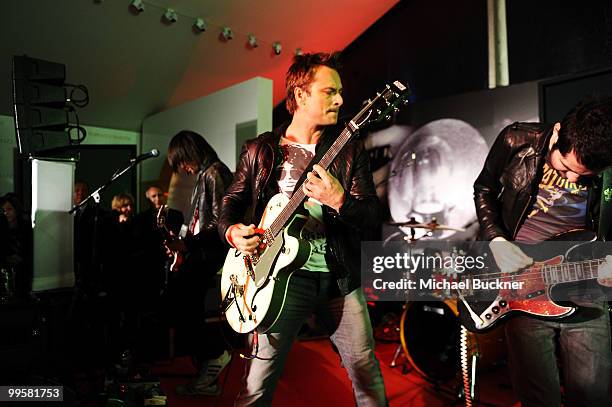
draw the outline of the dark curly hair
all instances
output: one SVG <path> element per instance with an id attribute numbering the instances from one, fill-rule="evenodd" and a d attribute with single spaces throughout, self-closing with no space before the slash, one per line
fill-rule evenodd
<path id="1" fill-rule="evenodd" d="M 337 71 L 340 69 L 340 52 L 332 53 L 308 53 L 294 56 L 293 62 L 286 74 L 286 107 L 289 113 L 293 114 L 297 108 L 297 103 L 295 99 L 294 90 L 297 88 L 301 88 L 309 92 L 309 86 L 314 80 L 316 69 L 320 66 L 326 66 Z"/>
<path id="2" fill-rule="evenodd" d="M 207 141 L 200 134 L 187 130 L 183 130 L 176 134 L 170 141 L 167 155 L 169 164 L 174 172 L 178 172 L 181 164 L 190 164 L 201 168 L 204 163 L 217 160 L 217 154 Z"/>
<path id="3" fill-rule="evenodd" d="M 558 140 L 554 147 L 558 149 L 564 156 L 573 150 L 579 163 L 592 171 L 599 172 L 612 165 L 612 98 L 600 98 L 588 97 L 577 104 L 562 120 Z"/>

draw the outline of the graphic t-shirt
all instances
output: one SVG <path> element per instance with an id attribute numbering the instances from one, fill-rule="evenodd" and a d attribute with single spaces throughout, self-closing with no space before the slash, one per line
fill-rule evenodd
<path id="1" fill-rule="evenodd" d="M 283 138 L 282 142 L 280 147 L 283 155 L 283 161 L 279 168 L 279 176 L 278 183 L 280 191 L 288 197 L 291 197 L 297 182 L 301 176 L 304 170 L 314 156 L 316 144 L 303 144 L 291 142 Z M 301 238 L 307 240 L 311 243 L 312 251 L 310 256 L 303 268 L 312 271 L 328 272 L 329 270 L 324 258 L 327 246 L 323 221 L 323 212 L 321 204 L 315 200 L 309 198 L 305 201 L 304 206 L 308 211 L 310 216 L 301 232 Z"/>
<path id="2" fill-rule="evenodd" d="M 584 185 L 570 182 L 547 163 L 545 163 L 542 179 L 539 184 L 538 196 L 525 221 L 519 230 L 515 240 L 522 242 L 537 242 L 546 240 L 560 233 L 575 229 L 584 227 L 586 219 L 588 188 Z"/>

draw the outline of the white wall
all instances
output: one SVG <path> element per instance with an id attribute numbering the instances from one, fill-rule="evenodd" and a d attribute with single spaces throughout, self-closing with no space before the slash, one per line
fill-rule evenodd
<path id="1" fill-rule="evenodd" d="M 143 121 L 141 150 L 146 152 L 156 147 L 160 152 L 160 159 L 149 160 L 142 164 L 140 175 L 140 185 L 157 181 L 166 157 L 166 153 L 169 141 L 177 133 L 182 130 L 191 130 L 203 135 L 217 153 L 222 161 L 234 172 L 236 161 L 235 155 L 236 147 L 236 126 L 242 123 L 256 121 L 258 134 L 272 129 L 272 80 L 257 77 L 249 80 L 200 98 L 161 112 L 147 118 Z"/>
<path id="2" fill-rule="evenodd" d="M 168 185 L 168 205 L 183 212 L 187 217 L 190 207 L 190 199 L 195 177 L 182 174 L 171 174 L 167 162 L 167 147 L 172 137 L 181 130 L 190 130 L 203 135 L 216 152 L 221 160 L 233 171 L 235 170 L 237 152 L 241 147 L 245 137 L 252 138 L 259 134 L 272 129 L 272 112 L 273 108 L 272 89 L 272 80 L 257 77 L 153 115 L 144 120 L 142 130 L 141 151 L 149 151 L 154 148 L 160 150 L 160 157 L 142 162 L 140 169 L 139 187 L 142 192 L 148 185 L 157 184 L 164 189 Z M 246 131 L 242 130 L 248 123 Z M 241 130 L 237 131 L 238 126 Z"/>

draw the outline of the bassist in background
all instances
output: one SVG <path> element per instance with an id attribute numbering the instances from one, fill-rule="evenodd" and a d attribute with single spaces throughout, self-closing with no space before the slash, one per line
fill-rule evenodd
<path id="1" fill-rule="evenodd" d="M 229 244 L 243 253 L 255 253 L 261 242 L 253 224 L 259 222 L 268 200 L 280 191 L 290 196 L 305 177 L 302 189 L 309 198 L 304 204 L 309 218 L 300 235 L 311 243 L 312 253 L 302 268 L 294 273 L 289 282 L 284 310 L 275 324 L 266 334 L 259 334 L 259 350 L 255 358 L 248 361 L 243 386 L 237 400 L 237 405 L 271 405 L 274 391 L 292 343 L 300 328 L 312 312 L 316 312 L 328 329 L 351 379 L 357 404 L 361 406 L 382 406 L 386 404 L 386 396 L 378 361 L 375 356 L 372 329 L 360 283 L 360 236 L 379 225 L 382 212 L 375 191 L 366 153 L 361 141 L 350 141 L 339 154 L 327 171 L 317 165 L 305 173 L 311 159 L 318 157 L 335 139 L 341 129 L 335 128 L 342 103 L 342 85 L 337 68 L 337 54 L 316 53 L 296 56 L 286 76 L 287 108 L 293 116 L 291 122 L 247 142 L 243 148 L 234 179 L 223 200 L 219 231 Z"/>
<path id="2" fill-rule="evenodd" d="M 572 229 L 585 228 L 597 232 L 600 206 L 601 180 L 598 174 L 612 164 L 612 100 L 585 100 L 569 112 L 562 121 L 553 126 L 535 123 L 514 123 L 503 130 L 493 144 L 482 171 L 474 184 L 476 209 L 481 228 L 480 240 L 492 240 L 491 251 L 501 272 L 516 272 L 534 261 L 509 241 L 540 242 Z M 523 316 L 512 317 L 505 325 L 513 386 L 524 407 L 535 406 L 559 406 L 561 402 L 560 385 L 562 381 L 566 406 L 610 406 L 610 372 L 612 359 L 609 315 L 603 298 L 592 299 L 589 305 L 601 309 L 597 317 L 587 320 L 572 316 L 560 321 L 545 321 Z M 603 285 L 612 286 L 609 267 L 601 267 L 598 282 Z M 563 377 L 560 382 L 556 353 L 558 348 Z M 598 236 L 607 240 L 610 236 Z"/>
<path id="3" fill-rule="evenodd" d="M 224 247 L 217 233 L 217 223 L 220 211 L 222 197 L 232 178 L 231 172 L 225 164 L 220 161 L 215 151 L 202 136 L 194 132 L 184 130 L 175 135 L 170 142 L 167 155 L 170 166 L 175 173 L 182 171 L 196 176 L 196 181 L 191 198 L 191 208 L 181 234 L 185 239 L 165 243 L 170 250 L 183 252 L 185 259 L 169 292 L 175 307 L 174 313 L 178 320 L 177 333 L 189 342 L 199 371 L 198 377 L 193 381 L 177 387 L 176 392 L 180 395 L 211 395 L 218 394 L 220 390 L 217 380 L 220 373 L 230 361 L 231 356 L 225 348 L 225 343 L 218 328 L 204 322 L 204 301 L 206 290 L 212 279 L 222 266 L 224 258 Z"/>
<path id="4" fill-rule="evenodd" d="M 164 246 L 165 236 L 157 225 L 157 219 L 159 211 L 163 207 L 165 211 L 165 223 L 168 230 L 172 233 L 178 235 L 180 228 L 184 221 L 182 212 L 166 207 L 164 192 L 155 184 L 146 189 L 145 195 L 150 207 L 134 217 L 135 229 L 134 233 L 137 243 L 136 262 L 137 266 L 134 271 L 137 275 L 139 286 L 137 294 L 141 299 L 141 304 L 152 310 L 159 301 L 161 292 L 165 291 L 167 278 L 166 264 L 168 260 Z"/>

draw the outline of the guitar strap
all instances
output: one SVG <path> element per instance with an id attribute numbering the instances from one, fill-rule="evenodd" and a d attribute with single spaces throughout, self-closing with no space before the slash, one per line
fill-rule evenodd
<path id="1" fill-rule="evenodd" d="M 201 177 L 205 176 L 204 175 L 204 171 L 199 171 L 196 178 L 196 183 L 191 196 L 191 206 L 188 215 L 185 219 L 187 219 L 187 223 L 182 225 L 179 234 L 179 238 L 185 238 L 187 234 L 191 232 L 192 225 L 194 216 L 197 208 L 200 194 Z M 200 216 L 202 214 L 197 214 Z"/>
<path id="2" fill-rule="evenodd" d="M 611 234 L 612 230 L 612 168 L 608 168 L 603 174 L 602 192 L 600 206 L 599 229 L 599 237 L 605 240 L 612 238 Z"/>

